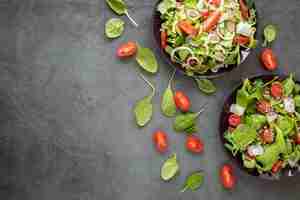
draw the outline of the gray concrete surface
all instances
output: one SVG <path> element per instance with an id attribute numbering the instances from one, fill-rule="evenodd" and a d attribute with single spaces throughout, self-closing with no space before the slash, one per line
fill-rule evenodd
<path id="1" fill-rule="evenodd" d="M 218 174 L 219 165 L 229 160 L 219 141 L 217 123 L 223 99 L 242 78 L 267 72 L 261 69 L 257 56 L 259 49 L 238 69 L 230 74 L 215 81 L 218 86 L 218 91 L 214 96 L 208 97 L 199 93 L 193 82 L 183 77 L 176 76 L 176 88 L 184 89 L 192 99 L 194 111 L 207 100 L 209 104 L 208 110 L 199 119 L 200 135 L 205 141 L 205 153 L 197 157 L 186 152 L 184 148 L 184 135 L 174 133 L 171 128 L 171 120 L 163 117 L 159 111 L 160 95 L 167 83 L 170 69 L 159 57 L 158 50 L 156 53 L 160 67 L 158 75 L 148 77 L 155 83 L 159 93 L 154 100 L 155 106 L 154 119 L 145 129 L 138 129 L 133 121 L 132 108 L 135 101 L 150 92 L 141 79 L 137 76 L 138 68 L 134 61 L 121 62 L 115 58 L 114 52 L 118 44 L 129 39 L 137 41 L 144 46 L 155 49 L 151 31 L 151 17 L 155 1 L 139 0 L 127 1 L 131 15 L 141 24 L 137 30 L 127 21 L 125 33 L 121 38 L 111 41 L 104 38 L 103 29 L 105 21 L 115 15 L 108 9 L 103 0 L 0 0 L 0 178 L 0 199 L 7 200 L 154 200 L 162 199 L 171 200 L 187 199 L 224 200 L 300 200 L 300 176 L 278 182 L 263 181 L 249 176 L 237 168 L 238 186 L 231 192 L 226 191 L 219 185 Z M 280 58 L 280 68 L 277 73 L 294 72 L 300 78 L 299 64 L 300 60 L 299 38 L 300 34 L 300 1 L 294 0 L 285 1 L 279 0 L 270 1 L 260 0 L 257 4 L 260 26 L 272 22 L 280 27 L 279 37 L 273 47 Z M 151 132 L 160 127 L 169 133 L 171 144 L 169 153 L 177 152 L 181 168 L 180 176 L 168 183 L 162 182 L 159 177 L 161 164 L 168 155 L 161 156 L 154 152 L 151 141 Z M 196 192 L 179 193 L 184 177 L 194 170 L 205 170 L 205 185 Z"/>

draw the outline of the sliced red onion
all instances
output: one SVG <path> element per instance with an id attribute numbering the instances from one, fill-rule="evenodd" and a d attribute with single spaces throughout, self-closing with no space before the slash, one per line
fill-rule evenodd
<path id="1" fill-rule="evenodd" d="M 261 155 L 264 153 L 264 150 L 262 146 L 260 145 L 252 145 L 247 148 L 247 153 L 251 156 L 255 156 L 253 157 Z"/>
<path id="2" fill-rule="evenodd" d="M 294 113 L 295 111 L 295 103 L 293 98 L 289 97 L 283 99 L 284 107 L 285 111 L 287 111 L 289 113 Z"/>

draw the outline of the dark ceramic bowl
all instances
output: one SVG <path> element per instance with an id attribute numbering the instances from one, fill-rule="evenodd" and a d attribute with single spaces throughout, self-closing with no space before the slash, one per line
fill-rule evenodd
<path id="1" fill-rule="evenodd" d="M 238 90 L 242 87 L 243 83 L 239 83 L 241 84 L 231 93 L 231 95 L 226 98 L 220 117 L 219 126 L 219 130 L 221 141 L 223 145 L 226 143 L 226 139 L 224 138 L 224 134 L 227 129 L 229 126 L 228 122 L 228 118 L 230 114 L 229 109 L 230 111 L 230 107 L 234 102 L 235 104 L 235 98 Z M 270 174 L 264 174 L 262 175 L 257 172 L 257 170 L 251 170 L 244 167 L 242 158 L 240 154 L 234 157 L 231 152 L 227 149 L 224 147 L 229 156 L 233 161 L 233 162 L 237 164 L 239 168 L 251 175 L 265 179 L 274 180 L 276 180 L 276 177 L 270 176 Z M 278 75 L 259 75 L 261 76 L 256 76 L 252 78 L 249 78 L 250 81 L 253 81 L 257 79 L 261 79 L 265 82 L 271 81 L 274 77 L 278 76 L 280 81 L 286 78 L 288 76 Z M 288 172 L 290 169 L 292 173 L 295 177 L 295 175 L 299 175 L 297 169 L 291 168 L 286 168 L 282 170 L 281 176 L 288 177 Z M 299 85 L 300 83 L 300 82 L 296 81 Z"/>
<path id="2" fill-rule="evenodd" d="M 159 0 L 156 4 L 154 8 L 153 21 L 153 32 L 155 41 L 160 51 L 163 58 L 170 66 L 174 67 L 180 72 L 183 74 L 188 76 L 184 69 L 182 69 L 181 65 L 177 63 L 172 62 L 170 58 L 170 55 L 164 51 L 161 47 L 160 29 L 161 27 L 162 21 L 160 17 L 160 13 L 157 11 L 157 7 L 161 0 Z M 240 65 L 234 64 L 232 65 L 228 65 L 228 67 L 219 69 L 218 72 L 215 72 L 209 71 L 203 74 L 196 74 L 191 77 L 198 78 L 216 78 L 226 74 L 230 72 L 234 69 Z M 241 63 L 239 64 L 242 64 L 250 54 L 252 49 L 248 49 L 241 47 L 240 56 L 241 54 Z M 255 34 L 255 39 L 257 36 L 257 31 Z M 256 14 L 256 18 L 258 19 L 257 12 Z M 257 28 L 257 22 L 256 24 L 256 30 Z M 253 7 L 255 8 L 255 4 Z"/>

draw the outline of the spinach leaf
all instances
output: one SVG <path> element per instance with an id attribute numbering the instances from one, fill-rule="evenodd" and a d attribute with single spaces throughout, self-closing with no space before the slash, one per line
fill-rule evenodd
<path id="1" fill-rule="evenodd" d="M 153 85 L 141 74 L 140 75 L 145 82 L 151 87 L 152 91 L 153 92 L 149 95 L 138 101 L 137 102 L 134 107 L 134 113 L 137 125 L 141 127 L 145 126 L 151 120 L 153 112 L 153 107 L 152 100 L 155 94 L 155 89 Z"/>
<path id="2" fill-rule="evenodd" d="M 257 137 L 257 133 L 256 130 L 248 125 L 244 124 L 240 124 L 233 132 L 233 133 L 227 136 L 231 138 L 232 139 L 230 139 L 235 146 L 240 150 L 245 150 L 247 146 L 253 142 L 256 138 Z"/>
<path id="3" fill-rule="evenodd" d="M 282 84 L 283 84 L 284 94 L 285 96 L 289 96 L 293 91 L 295 86 L 295 83 L 293 79 L 293 75 L 291 74 L 288 78 L 284 80 Z"/>
<path id="4" fill-rule="evenodd" d="M 163 94 L 161 105 L 161 109 L 163 114 L 168 117 L 173 117 L 176 113 L 176 106 L 174 100 L 174 95 L 171 86 L 172 81 L 175 75 L 176 70 L 174 70 L 173 74 L 172 74 L 167 87 L 164 93 Z"/>
<path id="5" fill-rule="evenodd" d="M 176 0 L 164 0 L 158 5 L 157 9 L 161 14 L 165 14 L 168 10 L 172 8 L 176 8 Z"/>
<path id="6" fill-rule="evenodd" d="M 250 104 L 253 99 L 253 98 L 249 92 L 248 92 L 247 88 L 251 87 L 250 81 L 247 79 L 246 79 L 243 84 L 242 88 L 237 91 L 236 102 L 239 105 L 245 108 Z"/>
<path id="7" fill-rule="evenodd" d="M 206 94 L 211 94 L 215 93 L 217 89 L 213 82 L 207 79 L 195 79 L 199 89 L 201 89 L 199 90 Z"/>
<path id="8" fill-rule="evenodd" d="M 283 134 L 286 136 L 287 136 L 291 133 L 294 128 L 295 123 L 293 119 L 291 117 L 279 115 L 276 121 L 276 123 L 279 129 L 282 130 Z"/>
<path id="9" fill-rule="evenodd" d="M 177 157 L 176 154 L 174 154 L 164 162 L 161 168 L 161 177 L 164 181 L 168 181 L 175 177 L 179 170 L 179 165 L 177 161 Z"/>
<path id="10" fill-rule="evenodd" d="M 196 8 L 198 3 L 198 0 L 184 0 L 184 2 L 183 2 L 185 6 L 185 7 L 192 8 Z"/>
<path id="11" fill-rule="evenodd" d="M 204 173 L 201 171 L 197 172 L 195 172 L 188 176 L 185 182 L 183 189 L 182 188 L 181 192 L 184 192 L 189 189 L 190 190 L 195 191 L 202 186 L 202 185 L 204 181 Z"/>
<path id="12" fill-rule="evenodd" d="M 116 38 L 120 36 L 122 35 L 120 34 L 122 34 L 124 30 L 124 26 L 125 24 L 123 20 L 117 18 L 113 18 L 109 20 L 108 20 L 105 25 L 105 33 L 108 38 Z"/>
<path id="13" fill-rule="evenodd" d="M 136 58 L 137 63 L 145 70 L 151 73 L 156 73 L 158 69 L 158 66 L 156 58 L 153 52 L 148 48 L 138 47 L 138 50 Z"/>
<path id="14" fill-rule="evenodd" d="M 268 45 L 267 44 L 272 42 L 276 39 L 277 33 L 277 28 L 273 25 L 267 25 L 266 27 L 265 25 L 264 32 L 264 41 L 263 45 L 264 47 Z"/>
<path id="15" fill-rule="evenodd" d="M 255 129 L 255 130 L 259 130 L 263 125 L 267 123 L 267 119 L 265 115 L 257 114 L 253 114 L 251 115 L 247 115 L 245 118 L 245 124 L 246 124 Z"/>
<path id="16" fill-rule="evenodd" d="M 295 104 L 296 107 L 300 107 L 300 95 L 296 95 L 294 98 Z"/>

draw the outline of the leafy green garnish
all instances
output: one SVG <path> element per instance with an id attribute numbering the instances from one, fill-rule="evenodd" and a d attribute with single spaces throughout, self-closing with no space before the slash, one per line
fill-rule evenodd
<path id="1" fill-rule="evenodd" d="M 217 89 L 213 82 L 207 79 L 195 79 L 197 83 L 198 87 L 200 90 L 201 91 L 206 94 L 211 94 L 215 93 Z"/>
<path id="2" fill-rule="evenodd" d="M 144 48 L 139 46 L 136 58 L 137 63 L 145 70 L 151 73 L 156 73 L 158 69 L 158 66 L 156 58 L 153 52 L 148 48 Z"/>
<path id="3" fill-rule="evenodd" d="M 172 74 L 167 87 L 163 94 L 161 105 L 161 109 L 163 114 L 168 117 L 173 117 L 176 113 L 176 106 L 174 100 L 174 95 L 171 86 L 172 81 L 174 77 L 176 70 L 174 70 L 173 74 Z"/>
<path id="4" fill-rule="evenodd" d="M 165 14 L 168 10 L 172 8 L 176 8 L 176 0 L 165 0 L 161 1 L 157 8 L 157 9 L 161 14 Z"/>
<path id="5" fill-rule="evenodd" d="M 109 20 L 108 20 L 105 25 L 105 33 L 108 38 L 115 38 L 120 37 L 124 30 L 124 25 L 125 25 L 124 21 L 118 18 L 113 18 Z"/>
<path id="6" fill-rule="evenodd" d="M 201 170 L 200 172 L 195 172 L 188 176 L 185 182 L 183 189 L 182 188 L 181 192 L 184 192 L 189 189 L 190 190 L 195 191 L 202 186 L 204 179 L 204 174 Z"/>
<path id="7" fill-rule="evenodd" d="M 288 95 L 292 94 L 293 91 L 295 86 L 295 83 L 293 79 L 293 75 L 291 74 L 288 78 L 284 80 L 282 84 L 283 84 L 284 94 L 286 96 L 290 96 Z"/>
<path id="8" fill-rule="evenodd" d="M 164 162 L 161 168 L 161 177 L 164 181 L 168 181 L 175 177 L 179 170 L 179 166 L 177 161 L 177 157 L 176 154 L 174 154 Z"/>
<path id="9" fill-rule="evenodd" d="M 256 130 L 259 130 L 263 125 L 267 123 L 267 119 L 265 115 L 257 114 L 251 114 L 253 115 L 249 115 L 245 116 L 245 123 Z"/>
<path id="10" fill-rule="evenodd" d="M 244 124 L 240 124 L 232 133 L 233 134 L 228 134 L 228 138 L 229 136 L 234 145 L 240 150 L 245 150 L 247 146 L 255 140 L 257 136 L 257 134 L 256 130 L 248 125 Z"/>
<path id="11" fill-rule="evenodd" d="M 267 25 L 266 27 L 265 25 L 264 32 L 264 41 L 263 46 L 267 46 L 267 44 L 272 42 L 276 39 L 277 33 L 277 28 L 273 25 Z"/>
<path id="12" fill-rule="evenodd" d="M 279 115 L 276 121 L 276 125 L 277 124 L 279 129 L 282 130 L 282 131 L 285 136 L 289 135 L 294 128 L 295 122 L 294 124 L 294 120 L 291 117 L 287 116 L 285 116 Z"/>

